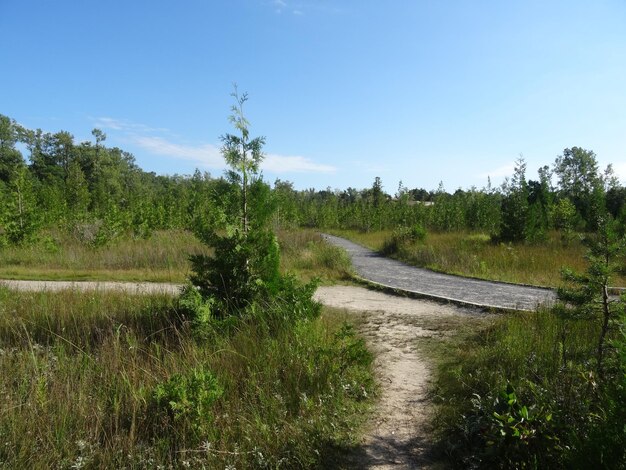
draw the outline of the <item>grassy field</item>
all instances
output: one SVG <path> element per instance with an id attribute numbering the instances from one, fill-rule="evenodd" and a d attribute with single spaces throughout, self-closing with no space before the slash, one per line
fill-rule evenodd
<path id="1" fill-rule="evenodd" d="M 37 244 L 20 247 L 0 247 L 0 279 L 67 280 L 103 280 L 165 282 L 182 283 L 187 279 L 190 270 L 189 255 L 210 252 L 194 235 L 187 231 L 157 231 L 148 239 L 121 239 L 103 247 L 94 248 L 69 237 L 57 234 L 42 238 Z M 283 231 L 278 234 L 281 248 L 281 270 L 295 273 L 305 280 L 318 276 L 323 282 L 334 282 L 348 279 L 349 261 L 341 251 L 325 244 L 317 233 L 311 230 L 293 231 Z"/>
<path id="2" fill-rule="evenodd" d="M 4 402 L 0 414 L 0 468 L 274 468 L 327 467 L 354 444 L 374 389 L 370 354 L 339 311 L 327 311 L 316 320 L 290 320 L 289 306 L 269 304 L 264 315 L 204 328 L 200 336 L 186 320 L 174 298 L 166 296 L 135 296 L 113 292 L 16 293 L 0 287 L 0 396 Z M 2 249 L 2 275 L 13 278 L 139 280 L 183 282 L 189 271 L 188 254 L 208 250 L 187 232 L 159 232 L 146 240 L 123 240 L 97 250 L 71 241 L 43 242 L 31 247 Z M 312 230 L 280 233 L 281 268 L 304 279 L 319 278 L 329 283 L 348 278 L 350 264 L 344 252 L 327 245 Z"/>
<path id="3" fill-rule="evenodd" d="M 207 251 L 189 231 L 156 231 L 150 238 L 124 239 L 117 240 L 106 246 L 95 248 L 62 234 L 54 234 L 44 237 L 37 243 L 20 247 L 5 247 L 0 250 L 0 278 L 9 279 L 82 280 L 150 281 L 157 282 L 183 282 L 189 271 L 188 255 Z"/>
<path id="4" fill-rule="evenodd" d="M 132 296 L 116 293 L 16 293 L 0 288 L 0 395 L 3 403 L 0 413 L 0 468 L 168 468 L 294 468 L 324 466 L 353 443 L 367 407 L 366 397 L 372 394 L 371 356 L 349 326 L 343 324 L 340 312 L 328 312 L 317 320 L 286 322 L 278 315 L 262 321 L 255 319 L 238 323 L 236 327 L 216 327 L 197 338 L 179 313 L 175 299 L 164 296 Z"/>
<path id="5" fill-rule="evenodd" d="M 551 233 L 546 241 L 538 244 L 502 244 L 492 243 L 487 235 L 476 233 L 455 232 L 453 233 L 428 233 L 424 241 L 402 245 L 394 257 L 413 265 L 447 273 L 500 281 L 555 287 L 561 284 L 560 269 L 565 266 L 583 272 L 587 265 L 584 258 L 585 249 L 577 238 L 565 246 L 557 233 Z M 391 231 L 362 233 L 357 231 L 333 231 L 335 235 L 343 236 L 379 252 L 393 235 Z M 626 278 L 622 276 L 615 279 L 615 285 L 626 286 Z"/>
<path id="6" fill-rule="evenodd" d="M 187 278 L 190 270 L 189 255 L 210 252 L 192 233 L 181 231 L 156 231 L 149 239 L 120 239 L 104 247 L 94 248 L 67 237 L 44 237 L 38 244 L 22 247 L 7 247 L 0 249 L 0 278 L 7 279 L 144 281 L 183 283 Z M 442 272 L 486 279 L 554 287 L 561 283 L 560 270 L 564 265 L 580 271 L 585 270 L 584 248 L 577 238 L 564 246 L 557 233 L 552 233 L 545 242 L 536 244 L 493 244 L 485 234 L 456 232 L 452 233 L 429 233 L 424 241 L 403 244 L 393 256 L 411 264 Z M 278 232 L 281 251 L 281 270 L 295 273 L 305 280 L 318 276 L 323 283 L 344 282 L 349 280 L 350 263 L 343 252 L 324 243 L 316 231 L 303 229 Z M 381 250 L 392 236 L 392 231 L 369 232 L 347 231 L 332 231 L 337 235 L 346 237 L 375 250 Z M 615 285 L 626 286 L 626 276 L 615 278 Z"/>

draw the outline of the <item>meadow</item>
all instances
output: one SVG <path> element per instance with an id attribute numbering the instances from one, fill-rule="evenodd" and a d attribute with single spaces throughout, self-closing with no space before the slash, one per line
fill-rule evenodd
<path id="1" fill-rule="evenodd" d="M 325 309 L 319 317 L 293 320 L 285 307 L 268 301 L 262 312 L 236 321 L 214 322 L 198 332 L 177 299 L 166 296 L 132 296 L 111 292 L 14 293 L 0 288 L 0 394 L 5 402 L 0 417 L 0 461 L 5 468 L 152 468 L 156 467 L 207 468 L 332 468 L 356 447 L 376 391 L 371 354 L 343 312 Z M 623 319 L 610 330 L 607 340 L 611 346 L 606 376 L 600 379 L 593 367 L 600 325 L 596 316 L 572 319 L 559 309 L 532 313 L 496 315 L 484 321 L 459 322 L 445 336 L 421 340 L 420 347 L 436 368 L 431 394 L 435 407 L 433 441 L 438 459 L 454 468 L 618 468 L 625 460 L 622 427 L 625 405 Z M 125 239 L 94 249 L 64 241 L 44 259 L 45 240 L 31 246 L 5 248 L 1 254 L 15 265 L 41 266 L 31 277 L 50 279 L 72 271 L 72 262 L 63 259 L 71 252 L 88 264 L 92 278 L 127 280 L 132 272 L 155 273 L 169 263 L 167 280 L 184 281 L 190 267 L 184 249 L 210 252 L 188 232 L 158 232 L 148 239 Z M 555 236 L 550 248 L 527 244 L 497 245 L 474 233 L 428 234 L 425 239 L 404 246 L 394 255 L 403 259 L 410 250 L 428 248 L 442 260 L 454 259 L 458 266 L 475 256 L 507 260 L 491 264 L 496 279 L 555 285 L 561 257 L 585 270 L 584 247 L 575 240 L 565 247 Z M 318 278 L 325 283 L 350 282 L 350 263 L 345 253 L 329 245 L 313 230 L 280 231 L 281 269 L 306 280 Z M 383 252 L 393 232 L 340 233 Z M 514 264 L 511 259 L 543 256 L 548 267 L 532 278 L 525 277 L 541 264 L 526 259 Z M 169 252 L 169 260 L 158 267 L 154 260 Z M 128 259 L 123 256 L 135 247 L 144 247 Z"/>
<path id="2" fill-rule="evenodd" d="M 28 245 L 6 246 L 0 250 L 0 279 L 61 280 L 92 280 L 183 283 L 189 278 L 190 268 L 189 256 L 195 254 L 210 254 L 211 250 L 189 231 L 179 230 L 160 230 L 147 237 L 122 237 L 104 246 L 94 247 L 84 243 L 61 231 L 51 231 L 40 237 L 37 242 Z M 282 230 L 277 233 L 281 249 L 281 271 L 296 273 L 303 281 L 317 277 L 323 282 L 340 281 L 349 278 L 349 260 L 341 251 L 322 242 L 320 235 L 313 229 Z"/>
<path id="3" fill-rule="evenodd" d="M 17 293 L 0 287 L 0 395 L 4 403 L 0 415 L 0 467 L 7 468 L 292 468 L 328 466 L 355 445 L 375 391 L 371 355 L 341 312 L 325 310 L 320 317 L 294 319 L 287 304 L 268 300 L 261 312 L 235 321 L 213 322 L 197 330 L 176 298 L 165 296 L 135 296 L 112 292 L 81 293 L 77 291 Z M 346 274 L 346 258 L 322 244 L 314 234 L 299 233 L 284 244 L 286 267 L 295 267 L 306 277 L 317 271 L 329 278 L 342 279 Z M 92 263 L 99 276 L 109 272 Z M 119 273 L 121 265 L 112 265 Z"/>

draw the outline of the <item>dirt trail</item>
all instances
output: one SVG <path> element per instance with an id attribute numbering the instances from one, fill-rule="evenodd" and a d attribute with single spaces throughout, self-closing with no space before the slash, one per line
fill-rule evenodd
<path id="1" fill-rule="evenodd" d="M 127 292 L 133 294 L 155 294 L 162 293 L 175 295 L 179 292 L 183 285 L 163 283 L 133 282 L 101 281 L 41 281 L 19 280 L 0 280 L 0 285 L 11 289 L 23 291 L 56 291 L 68 289 L 83 291 L 92 290 L 110 290 Z"/>
<path id="2" fill-rule="evenodd" d="M 431 373 L 430 365 L 418 351 L 418 339 L 446 334 L 449 326 L 464 317 L 479 315 L 476 311 L 429 301 L 404 298 L 353 286 L 319 287 L 315 295 L 320 302 L 331 307 L 342 308 L 361 317 L 361 331 L 376 354 L 376 369 L 381 385 L 381 396 L 361 452 L 351 458 L 350 463 L 356 468 L 383 469 L 413 469 L 433 468 L 434 463 L 429 456 L 429 432 L 428 427 L 430 407 L 427 396 L 427 390 Z"/>

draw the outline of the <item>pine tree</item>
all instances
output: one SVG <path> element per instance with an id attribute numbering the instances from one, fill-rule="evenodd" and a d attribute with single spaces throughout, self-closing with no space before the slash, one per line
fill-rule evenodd
<path id="1" fill-rule="evenodd" d="M 587 258 L 589 265 L 585 273 L 577 273 L 567 269 L 563 271 L 564 280 L 568 281 L 573 287 L 563 287 L 558 290 L 559 299 L 569 307 L 566 311 L 568 316 L 600 321 L 600 331 L 596 355 L 596 369 L 598 377 L 602 379 L 605 374 L 604 364 L 607 350 L 606 342 L 609 330 L 616 327 L 615 322 L 624 315 L 625 307 L 624 302 L 617 298 L 611 297 L 609 291 L 610 281 L 612 277 L 623 265 L 626 254 L 626 237 L 618 235 L 617 225 L 614 221 L 605 217 L 599 219 L 599 225 L 597 233 L 587 235 L 582 241 L 588 248 Z"/>
<path id="2" fill-rule="evenodd" d="M 504 195 L 502 202 L 502 214 L 500 230 L 500 239 L 507 241 L 521 241 L 526 239 L 527 226 L 529 213 L 528 194 L 528 186 L 525 175 L 526 165 L 524 159 L 520 157 L 516 162 L 515 170 L 511 180 L 503 185 Z"/>

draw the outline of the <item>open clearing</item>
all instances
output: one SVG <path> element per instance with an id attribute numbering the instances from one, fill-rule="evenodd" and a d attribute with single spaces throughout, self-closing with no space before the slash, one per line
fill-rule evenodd
<path id="1" fill-rule="evenodd" d="M 427 393 L 432 367 L 419 351 L 419 340 L 441 337 L 452 332 L 459 323 L 484 316 L 478 310 L 397 296 L 353 286 L 329 286 L 318 288 L 314 298 L 330 307 L 343 309 L 354 317 L 362 334 L 376 355 L 376 368 L 381 390 L 379 400 L 365 435 L 362 447 L 347 459 L 346 464 L 355 468 L 394 469 L 430 468 L 434 465 L 429 454 L 430 444 L 428 423 L 431 409 Z M 132 293 L 179 292 L 179 285 L 147 283 L 12 281 L 0 281 L 0 285 L 19 290 L 106 289 L 117 289 Z"/>

